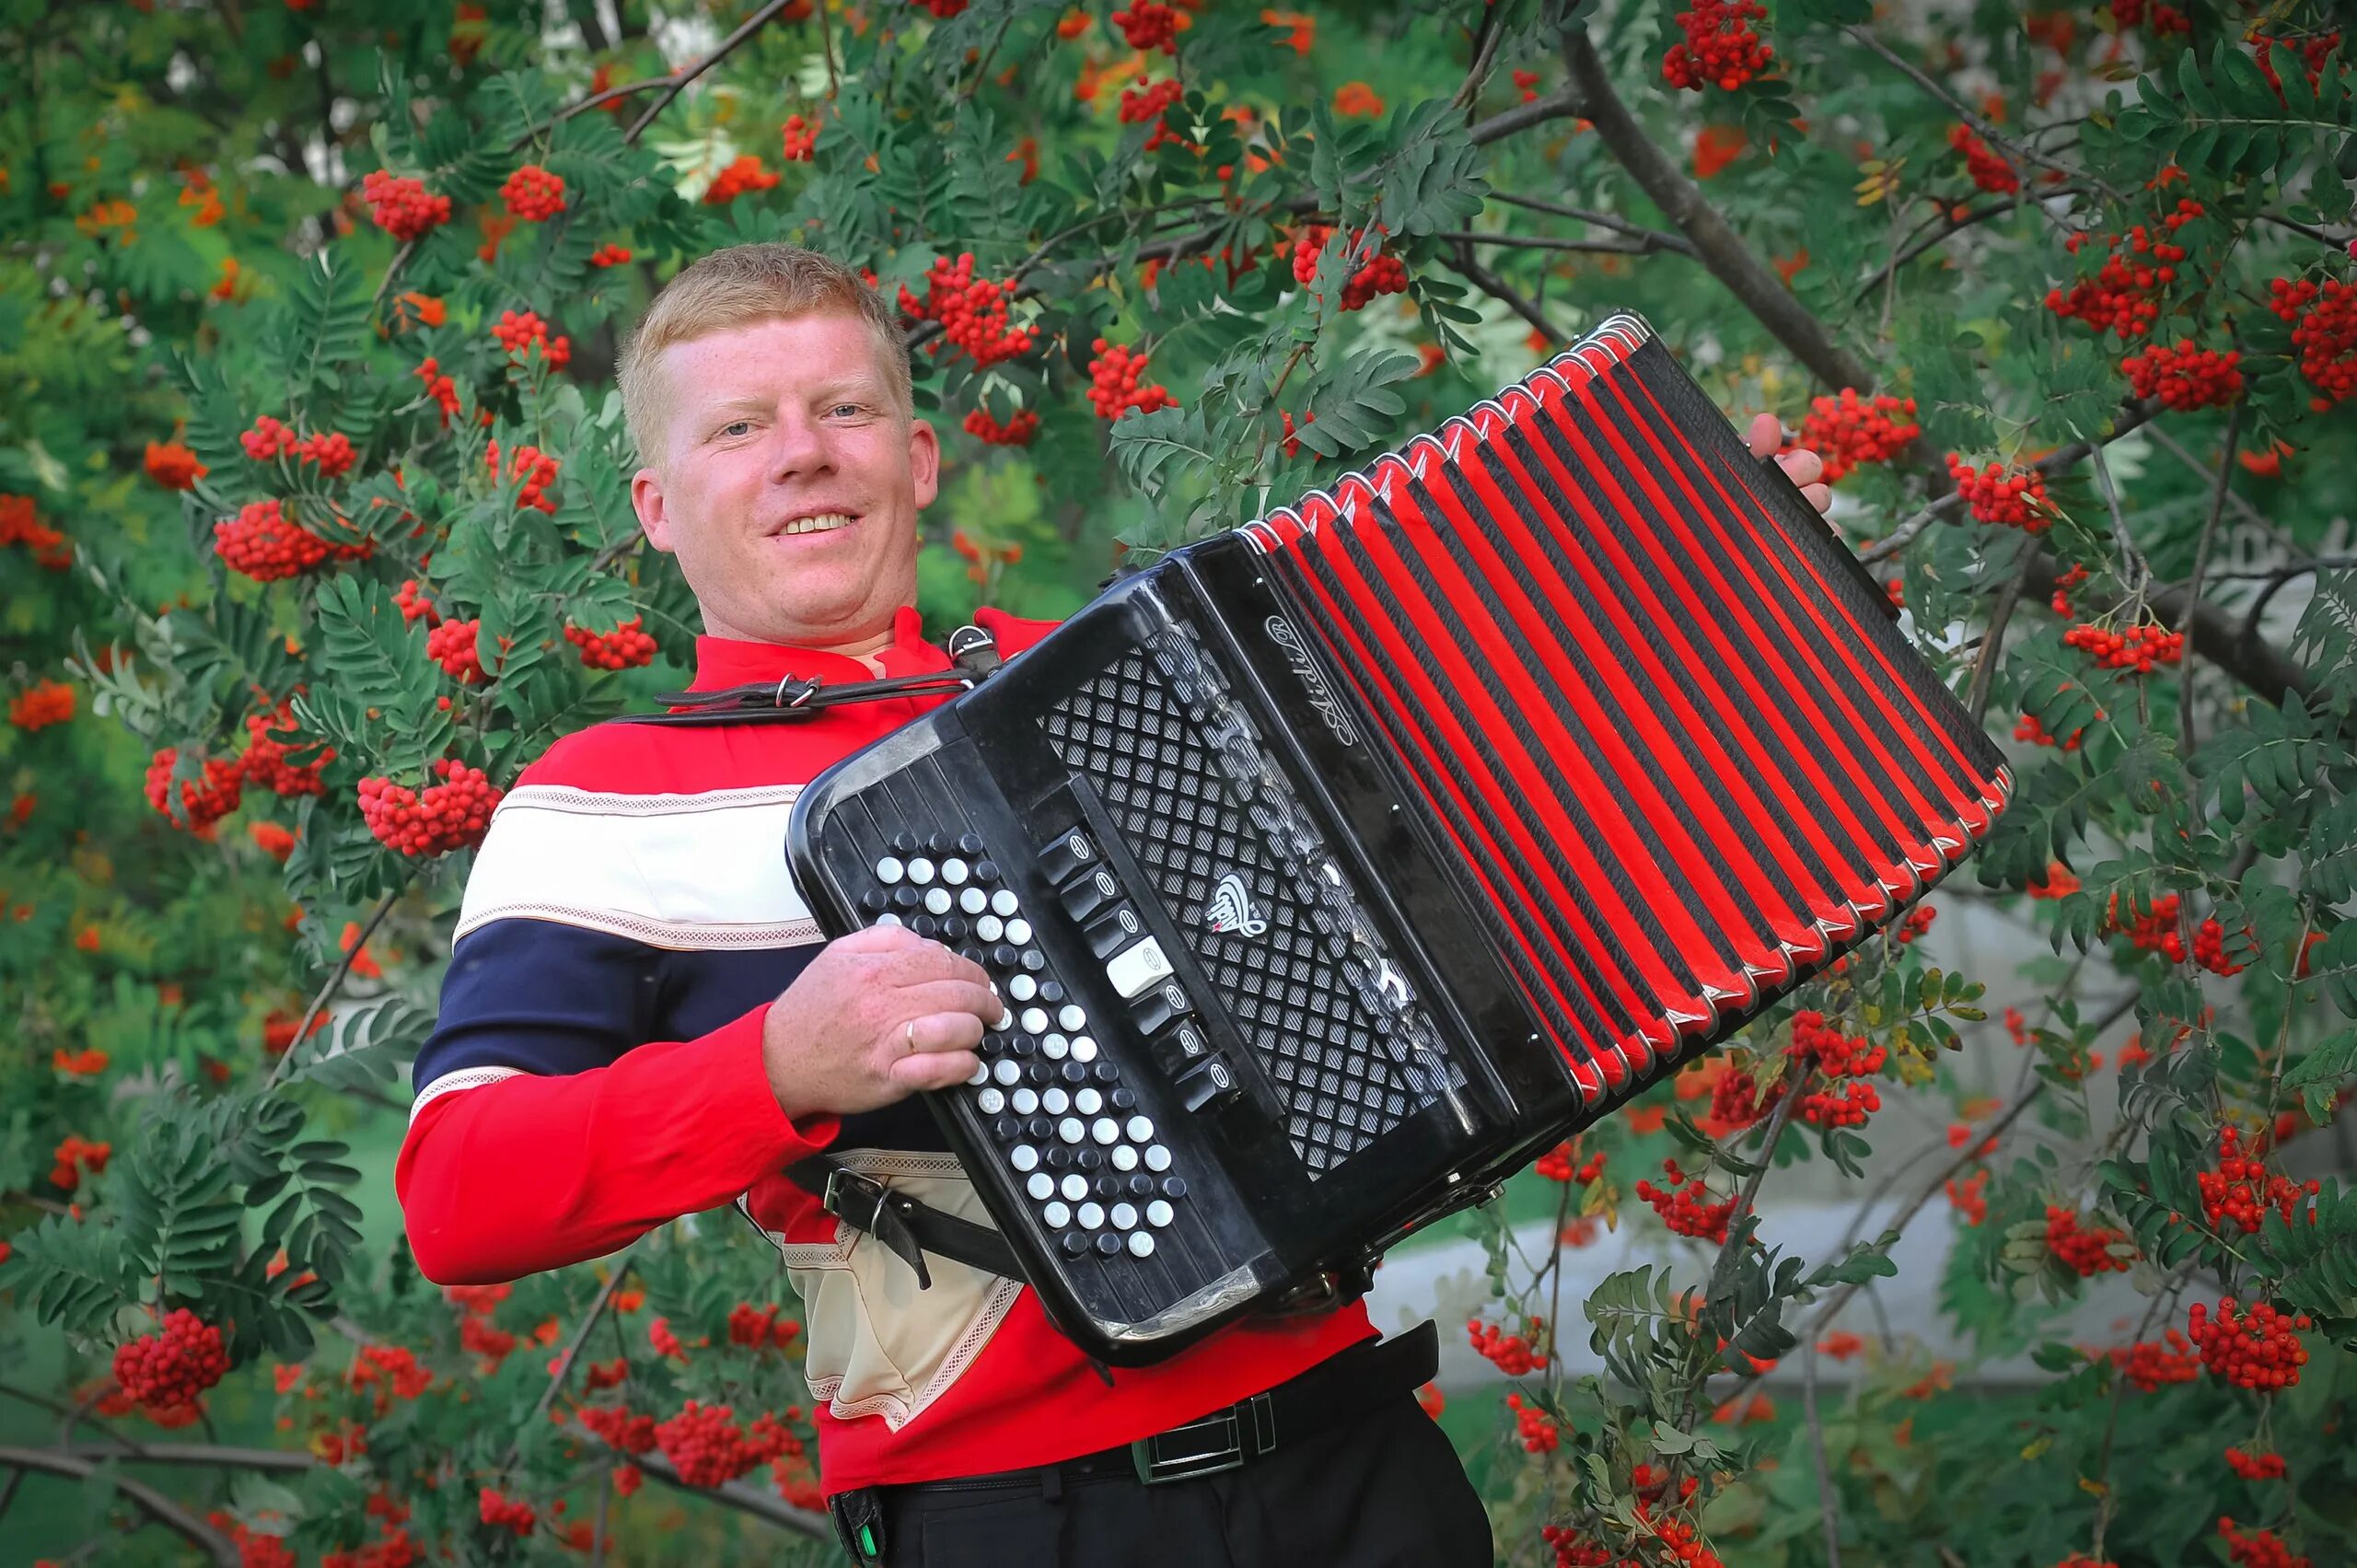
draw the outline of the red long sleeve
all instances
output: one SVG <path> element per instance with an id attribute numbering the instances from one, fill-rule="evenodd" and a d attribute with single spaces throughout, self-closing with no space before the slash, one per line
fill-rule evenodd
<path id="1" fill-rule="evenodd" d="M 763 1177 L 826 1146 L 838 1132 L 834 1117 L 788 1119 L 769 1086 L 761 1059 L 765 1005 L 695 1040 L 642 1044 L 608 1065 L 557 1076 L 520 1074 L 439 1096 L 418 1110 L 401 1152 L 394 1175 L 412 1248 L 422 1272 L 441 1284 L 493 1283 L 605 1255 L 667 1220 L 731 1202 Z"/>

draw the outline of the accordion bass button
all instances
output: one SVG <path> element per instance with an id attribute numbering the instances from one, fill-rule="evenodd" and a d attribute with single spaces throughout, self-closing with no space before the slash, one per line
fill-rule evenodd
<path id="1" fill-rule="evenodd" d="M 1003 888 L 994 891 L 990 898 L 990 911 L 1003 919 L 1016 915 L 1020 908 L 1019 901 L 1011 890 Z"/>
<path id="2" fill-rule="evenodd" d="M 985 847 L 983 841 L 978 834 L 968 832 L 959 836 L 952 846 L 958 854 L 970 860 L 981 856 Z"/>
<path id="3" fill-rule="evenodd" d="M 1145 1206 L 1144 1216 L 1148 1224 L 1157 1228 L 1165 1227 L 1171 1224 L 1175 1216 L 1175 1212 L 1171 1204 L 1165 1200 L 1155 1199 Z"/>
<path id="4" fill-rule="evenodd" d="M 1134 1171 L 1140 1163 L 1140 1157 L 1137 1148 L 1125 1144 L 1114 1147 L 1109 1153 L 1109 1162 L 1115 1170 L 1126 1173 Z"/>
<path id="5" fill-rule="evenodd" d="M 1051 1228 L 1061 1230 L 1071 1223 L 1071 1212 L 1068 1206 L 1060 1201 L 1050 1201 L 1043 1205 L 1042 1219 Z"/>
<path id="6" fill-rule="evenodd" d="M 1045 1172 L 1034 1172 L 1028 1179 L 1026 1185 L 1027 1193 L 1037 1202 L 1051 1199 L 1056 1190 L 1055 1179 Z"/>
<path id="7" fill-rule="evenodd" d="M 1060 1239 L 1060 1249 L 1069 1257 L 1077 1259 L 1086 1254 L 1089 1249 L 1090 1238 L 1086 1233 L 1076 1230 L 1070 1230 L 1063 1233 Z"/>
<path id="8" fill-rule="evenodd" d="M 1143 1230 L 1130 1232 L 1126 1239 L 1127 1248 L 1132 1256 L 1142 1260 L 1150 1257 L 1155 1250 L 1155 1243 L 1152 1234 Z"/>
<path id="9" fill-rule="evenodd" d="M 900 883 L 903 877 L 905 868 L 902 862 L 895 857 L 888 855 L 879 859 L 875 865 L 874 871 L 877 881 L 888 886 Z"/>
<path id="10" fill-rule="evenodd" d="M 1077 871 L 1096 865 L 1099 858 L 1097 849 L 1086 833 L 1079 830 L 1074 830 L 1062 835 L 1042 851 L 1038 864 L 1041 873 L 1051 884 L 1060 884 Z"/>
<path id="11" fill-rule="evenodd" d="M 1092 1202 L 1080 1203 L 1074 1217 L 1081 1226 L 1093 1230 L 1101 1227 L 1105 1222 L 1105 1213 L 1101 1206 Z"/>
<path id="12" fill-rule="evenodd" d="M 1118 1202 L 1110 1206 L 1108 1212 L 1109 1222 L 1114 1228 L 1124 1231 L 1134 1229 L 1138 1222 L 1138 1214 L 1134 1206 L 1126 1202 Z"/>
<path id="13" fill-rule="evenodd" d="M 1173 1158 L 1166 1146 L 1154 1144 L 1144 1148 L 1143 1158 L 1147 1169 L 1159 1174 L 1169 1169 Z"/>

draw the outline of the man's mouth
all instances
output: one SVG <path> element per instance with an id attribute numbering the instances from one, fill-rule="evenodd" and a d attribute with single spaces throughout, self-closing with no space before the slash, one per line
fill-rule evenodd
<path id="1" fill-rule="evenodd" d="M 781 537 L 830 532 L 851 526 L 856 519 L 853 515 L 840 512 L 819 515 L 792 521 L 777 531 Z"/>

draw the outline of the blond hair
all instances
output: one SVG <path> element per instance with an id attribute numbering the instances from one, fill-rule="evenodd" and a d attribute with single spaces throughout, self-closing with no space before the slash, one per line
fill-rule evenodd
<path id="1" fill-rule="evenodd" d="M 670 399 L 657 362 L 666 348 L 734 328 L 826 312 L 854 314 L 868 323 L 897 412 L 904 423 L 913 419 L 911 360 L 894 307 L 852 269 L 817 251 L 787 243 L 748 243 L 712 251 L 681 270 L 661 289 L 622 347 L 618 377 L 630 434 L 644 463 L 659 459 Z"/>

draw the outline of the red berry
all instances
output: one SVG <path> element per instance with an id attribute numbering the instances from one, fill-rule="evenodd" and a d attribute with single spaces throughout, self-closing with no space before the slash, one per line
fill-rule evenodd
<path id="1" fill-rule="evenodd" d="M 641 618 L 634 616 L 609 633 L 591 633 L 567 622 L 564 635 L 578 647 L 584 666 L 593 669 L 616 670 L 649 664 L 657 650 L 656 641 L 641 628 Z"/>
<path id="2" fill-rule="evenodd" d="M 379 842 L 407 856 L 430 856 L 480 844 L 504 792 L 491 785 L 484 772 L 446 757 L 429 770 L 439 781 L 421 793 L 380 777 L 363 778 L 358 787 L 359 807 L 371 831 Z"/>
<path id="3" fill-rule="evenodd" d="M 203 1393 L 216 1384 L 230 1367 L 220 1330 L 203 1323 L 188 1308 L 176 1308 L 164 1317 L 159 1331 L 119 1346 L 113 1357 L 114 1380 L 132 1401 L 152 1411 L 170 1411 L 194 1408 Z"/>
<path id="4" fill-rule="evenodd" d="M 1921 433 L 1915 421 L 1916 401 L 1882 394 L 1863 401 L 1854 388 L 1843 388 L 1838 396 L 1817 396 L 1792 446 L 1816 451 L 1824 462 L 1824 482 L 1835 484 L 1853 470 L 1865 464 L 1888 462 Z"/>
<path id="5" fill-rule="evenodd" d="M 370 172 L 364 179 L 362 192 L 377 225 L 395 238 L 405 242 L 416 240 L 433 228 L 449 221 L 453 208 L 448 196 L 428 193 L 420 179 L 393 176 L 382 169 Z"/>
<path id="6" fill-rule="evenodd" d="M 565 208 L 565 183 L 562 177 L 536 165 L 525 165 L 513 172 L 500 190 L 509 213 L 521 221 L 537 223 L 552 218 Z"/>
<path id="7" fill-rule="evenodd" d="M 2021 177 L 2007 161 L 1993 152 L 1981 138 L 1966 124 L 1958 123 L 1950 128 L 1949 145 L 1966 156 L 1968 176 L 1979 189 L 1996 193 L 2012 193 L 2019 191 L 2022 184 Z"/>
<path id="8" fill-rule="evenodd" d="M 177 749 L 164 749 L 154 753 L 145 774 L 145 794 L 152 807 L 168 818 L 183 819 L 189 830 L 201 835 L 208 833 L 218 819 L 236 810 L 240 802 L 244 772 L 238 763 L 223 759 L 207 759 L 203 767 L 202 783 L 184 779 L 180 784 L 180 810 L 177 818 L 168 803 L 170 780 L 178 760 Z"/>
<path id="9" fill-rule="evenodd" d="M 1675 88 L 1700 91 L 1708 84 L 1733 92 L 1771 66 L 1774 52 L 1752 30 L 1751 22 L 1766 17 L 1766 8 L 1755 0 L 1697 0 L 1691 9 L 1677 15 L 1675 19 L 1685 38 L 1667 51 L 1662 64 L 1663 77 Z"/>

